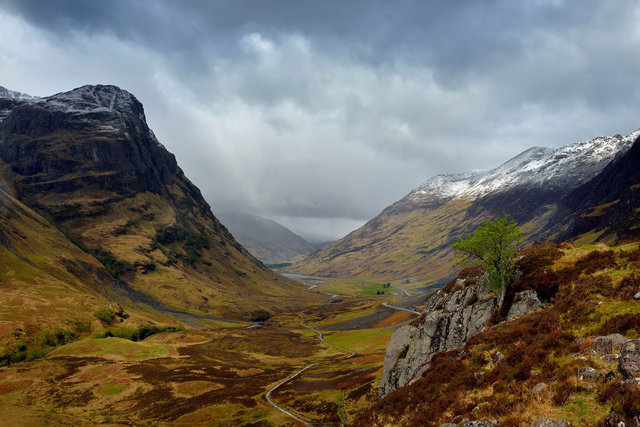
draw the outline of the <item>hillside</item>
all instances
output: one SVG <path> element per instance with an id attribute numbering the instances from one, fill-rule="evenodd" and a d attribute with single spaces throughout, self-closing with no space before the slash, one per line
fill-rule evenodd
<path id="1" fill-rule="evenodd" d="M 524 251 L 520 266 L 523 275 L 514 286 L 516 291 L 537 292 L 547 307 L 508 321 L 504 309 L 490 318 L 485 328 L 465 341 L 434 354 L 410 383 L 390 393 L 355 422 L 356 426 L 387 425 L 410 426 L 414 425 L 439 426 L 442 422 L 462 426 L 474 419 L 478 425 L 564 425 L 583 426 L 616 425 L 621 421 L 629 423 L 640 414 L 640 389 L 636 378 L 640 375 L 640 302 L 633 297 L 639 291 L 640 253 L 637 242 L 610 248 L 604 245 L 576 248 L 568 244 L 540 246 Z M 483 284 L 467 274 L 441 291 L 441 296 L 449 295 L 469 311 L 483 302 L 481 297 L 468 302 L 456 296 Z M 388 347 L 386 363 L 405 366 L 401 362 L 428 337 L 415 334 L 406 350 L 396 353 Z M 432 307 L 408 328 L 427 328 L 434 315 L 449 316 L 448 307 Z M 431 344 L 442 345 L 445 341 L 458 339 L 457 329 L 432 339 Z"/>
<path id="2" fill-rule="evenodd" d="M 435 281 L 451 275 L 455 270 L 451 244 L 458 237 L 473 230 L 484 220 L 504 210 L 518 221 L 529 242 L 533 242 L 547 232 L 546 226 L 558 210 L 561 202 L 567 195 L 595 177 L 614 159 L 628 151 L 639 132 L 625 137 L 616 135 L 568 145 L 558 149 L 535 147 L 524 152 L 491 171 L 441 175 L 432 178 L 386 209 L 362 227 L 335 243 L 324 248 L 290 267 L 288 271 L 321 276 L 346 277 L 379 277 L 389 280 L 410 279 L 412 283 Z"/>
<path id="3" fill-rule="evenodd" d="M 100 288 L 108 286 L 112 278 L 101 263 L 69 242 L 65 236 L 43 218 L 0 189 L 0 272 L 2 291 L 0 295 L 0 347 L 12 342 L 16 331 L 37 330 L 77 321 L 88 322 L 95 320 L 90 314 L 109 302 L 99 294 Z"/>
<path id="4" fill-rule="evenodd" d="M 116 86 L 86 86 L 44 98 L 34 98 L 6 90 L 0 93 L 0 174 L 6 184 L 6 190 L 68 237 L 66 244 L 73 251 L 93 254 L 92 263 L 99 259 L 111 277 L 89 281 L 106 298 L 165 315 L 185 312 L 197 317 L 261 318 L 282 310 L 303 306 L 317 299 L 317 295 L 272 272 L 240 246 L 213 214 L 197 188 L 185 176 L 173 156 L 161 145 L 147 125 L 142 104 L 132 95 Z"/>
<path id="5" fill-rule="evenodd" d="M 300 261 L 306 256 L 315 251 L 316 247 L 277 222 L 251 214 L 226 212 L 216 215 L 233 235 L 236 240 L 254 256 L 266 264 L 276 264 Z"/>

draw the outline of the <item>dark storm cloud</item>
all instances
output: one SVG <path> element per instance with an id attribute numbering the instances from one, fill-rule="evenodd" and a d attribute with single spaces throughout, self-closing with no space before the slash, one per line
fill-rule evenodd
<path id="1" fill-rule="evenodd" d="M 316 219 L 318 233 L 348 228 L 371 217 L 425 179 L 437 173 L 492 167 L 532 145 L 557 146 L 605 134 L 628 133 L 640 126 L 638 122 L 640 17 L 636 0 L 429 1 L 320 1 L 304 0 L 270 1 L 63 1 L 5 0 L 0 5 L 7 22 L 0 34 L 0 82 L 16 90 L 66 90 L 87 83 L 118 83 L 143 100 L 150 124 L 217 210 L 244 210 L 273 217 L 297 227 L 312 228 Z"/>

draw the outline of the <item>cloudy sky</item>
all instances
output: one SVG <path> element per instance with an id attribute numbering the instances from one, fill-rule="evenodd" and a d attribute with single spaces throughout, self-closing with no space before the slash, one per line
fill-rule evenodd
<path id="1" fill-rule="evenodd" d="M 365 222 L 428 178 L 439 173 L 492 168 L 533 145 L 559 146 L 601 135 L 627 134 L 640 127 L 640 4 L 635 0 L 410 1 L 355 0 L 61 1 L 3 0 L 0 4 L 0 86 L 42 97 L 86 84 L 115 84 L 131 92 L 145 105 L 148 123 L 217 212 L 244 211 L 278 220 L 304 236 L 318 240 L 338 238 Z"/>

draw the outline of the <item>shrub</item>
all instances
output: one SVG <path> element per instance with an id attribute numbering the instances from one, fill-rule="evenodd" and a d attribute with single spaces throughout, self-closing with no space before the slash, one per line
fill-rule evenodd
<path id="1" fill-rule="evenodd" d="M 184 329 L 180 326 L 175 327 L 173 326 L 160 326 L 144 324 L 137 328 L 127 327 L 118 328 L 105 331 L 101 334 L 96 336 L 96 338 L 116 337 L 133 341 L 141 341 L 152 335 L 162 332 L 176 332 Z"/>
<path id="2" fill-rule="evenodd" d="M 603 388 L 601 390 L 598 396 L 598 400 L 602 403 L 611 403 L 613 411 L 624 415 L 629 422 L 633 418 L 640 415 L 640 385 L 631 382 L 625 383 L 617 381 L 608 384 Z"/>
<path id="3" fill-rule="evenodd" d="M 93 313 L 93 316 L 109 325 L 111 325 L 113 322 L 115 318 L 115 313 L 111 310 L 110 309 L 105 307 Z"/>
<path id="4" fill-rule="evenodd" d="M 88 250 L 88 253 L 95 257 L 99 261 L 100 261 L 111 275 L 116 279 L 120 277 L 125 270 L 124 266 L 119 262 L 118 262 L 112 254 L 99 246 L 95 248 Z"/>
<path id="5" fill-rule="evenodd" d="M 612 250 L 603 251 L 595 250 L 590 252 L 575 262 L 575 269 L 579 272 L 589 274 L 609 268 L 617 267 L 616 261 L 617 259 L 617 254 Z"/>
<path id="6" fill-rule="evenodd" d="M 621 299 L 626 300 L 633 300 L 634 296 L 640 289 L 640 279 L 634 275 L 624 278 L 618 286 L 615 291 L 615 295 Z"/>
<path id="7" fill-rule="evenodd" d="M 629 314 L 618 315 L 608 320 L 600 327 L 599 332 L 600 335 L 607 335 L 613 333 L 618 333 L 625 335 L 630 330 L 635 330 L 637 334 L 640 334 L 640 314 L 633 314 L 629 313 Z"/>

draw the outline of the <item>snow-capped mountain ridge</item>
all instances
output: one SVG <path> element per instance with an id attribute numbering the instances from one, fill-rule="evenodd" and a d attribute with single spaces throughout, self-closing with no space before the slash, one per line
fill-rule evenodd
<path id="1" fill-rule="evenodd" d="M 609 137 L 599 137 L 592 140 L 575 143 L 556 149 L 545 147 L 532 147 L 494 169 L 486 172 L 470 172 L 438 175 L 430 179 L 414 190 L 408 196 L 409 200 L 416 202 L 435 198 L 444 201 L 460 196 L 470 197 L 474 199 L 491 194 L 497 194 L 516 189 L 543 188 L 548 191 L 557 190 L 564 194 L 582 184 L 602 171 L 607 164 L 617 156 L 625 153 L 640 134 L 640 129 L 627 136 L 616 135 Z"/>
<path id="2" fill-rule="evenodd" d="M 45 108 L 50 107 L 67 112 L 76 113 L 94 113 L 102 111 L 115 111 L 124 114 L 136 114 L 140 119 L 144 119 L 143 109 L 141 104 L 131 93 L 116 86 L 110 85 L 85 85 L 67 92 L 63 92 L 46 97 L 37 97 L 22 93 L 10 90 L 0 86 L 0 99 L 8 99 L 15 102 L 23 102 L 34 103 Z"/>
<path id="3" fill-rule="evenodd" d="M 16 99 L 23 100 L 34 100 L 39 98 L 37 97 L 33 96 L 23 93 L 7 89 L 4 87 L 0 86 L 0 98 Z"/>

